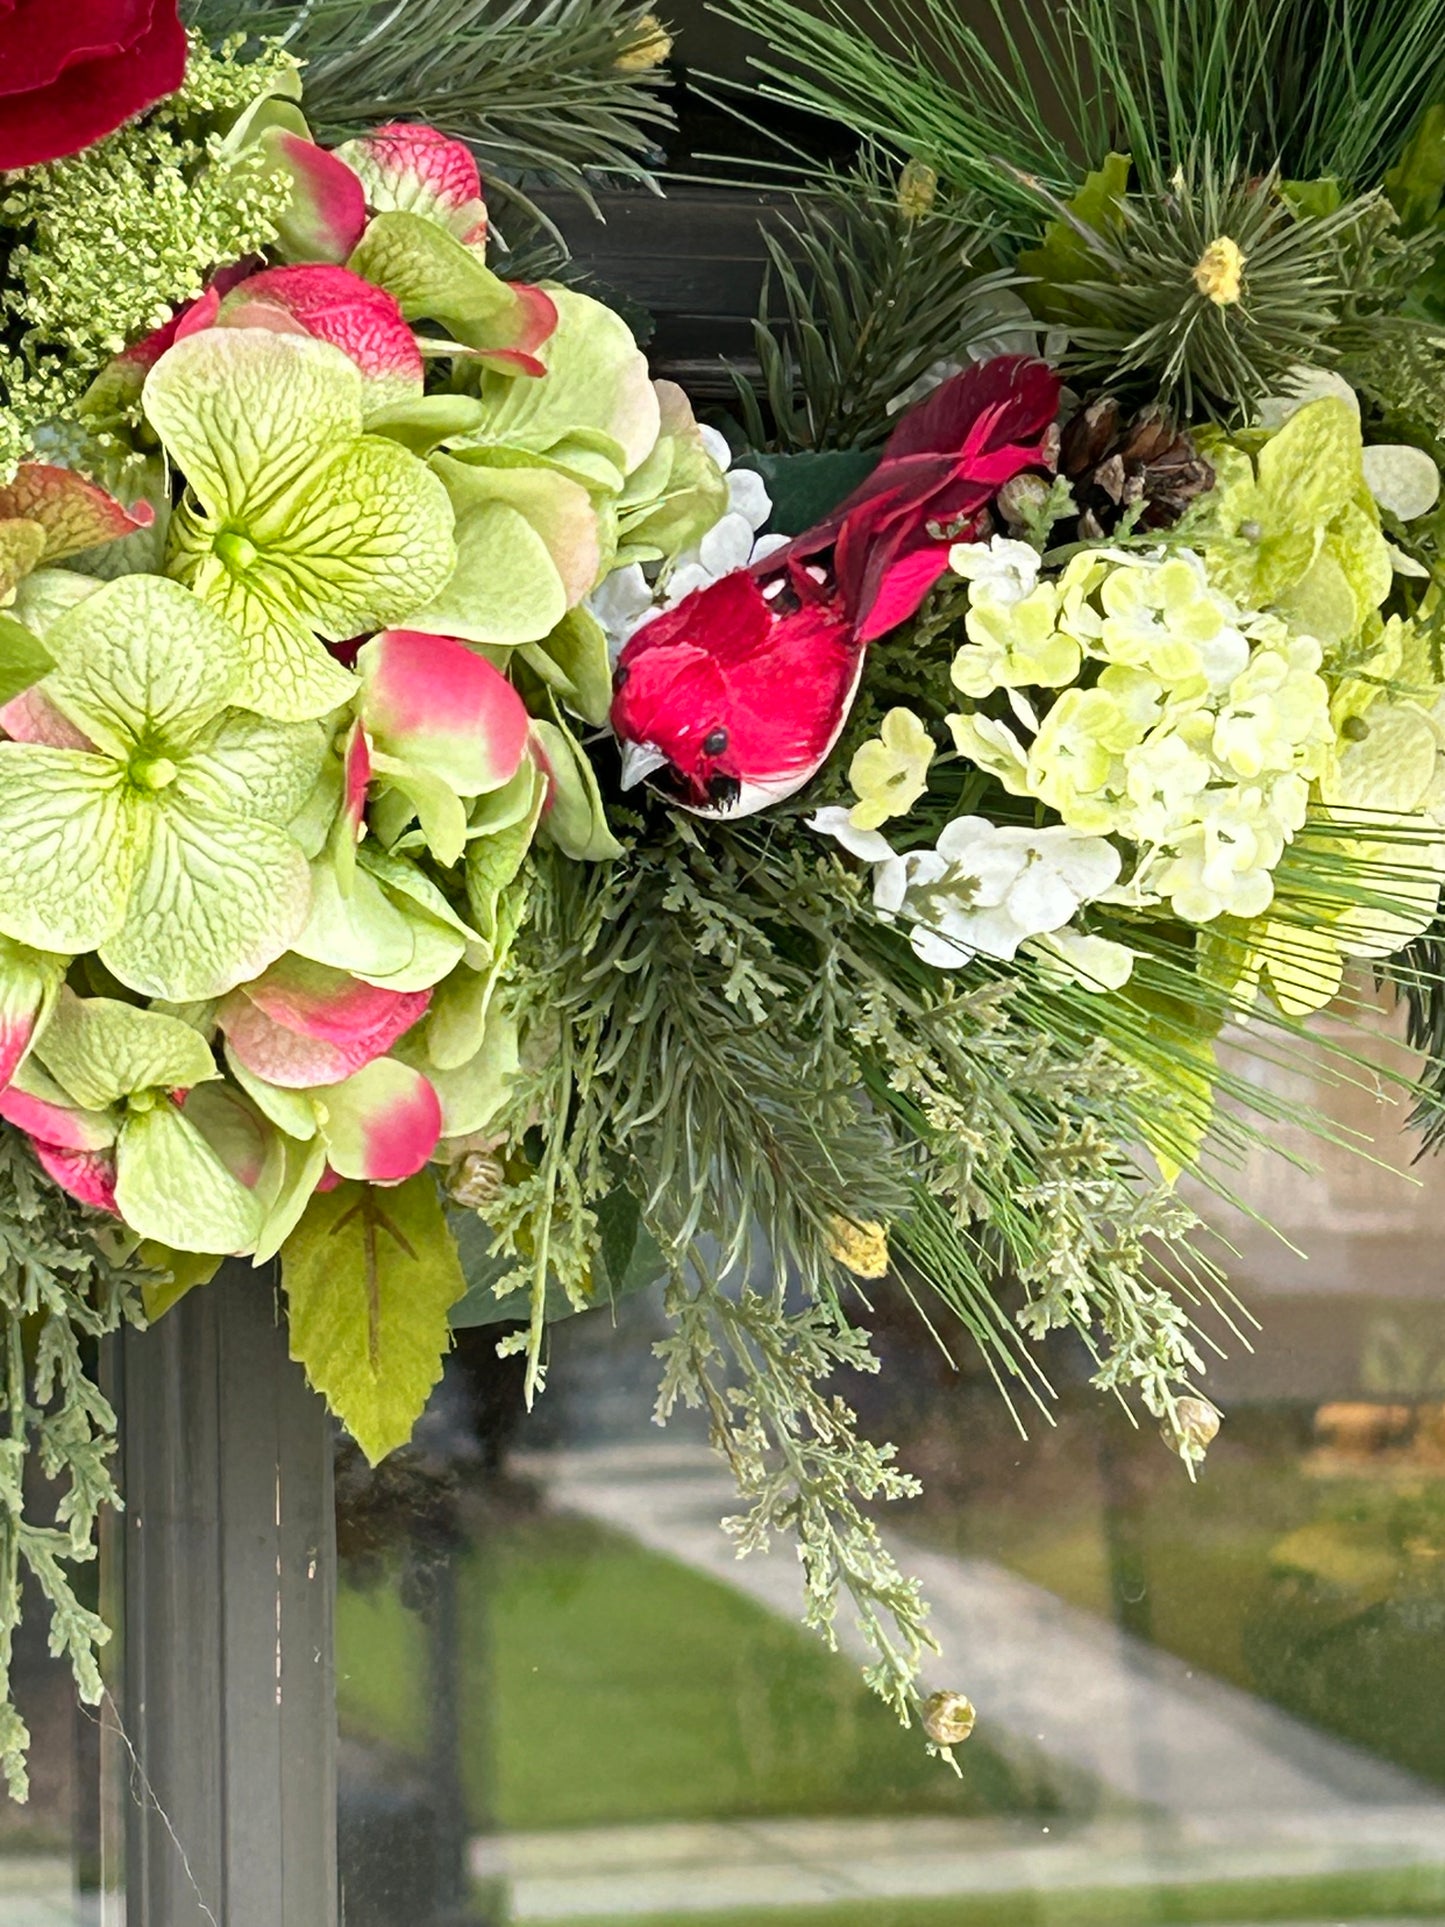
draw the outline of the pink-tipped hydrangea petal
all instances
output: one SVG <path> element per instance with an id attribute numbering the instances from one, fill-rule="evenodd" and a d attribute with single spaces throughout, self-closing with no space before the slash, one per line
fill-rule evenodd
<path id="1" fill-rule="evenodd" d="M 85 1206 L 119 1217 L 115 1193 L 116 1173 L 114 1152 L 91 1152 L 71 1150 L 32 1140 L 32 1149 L 43 1170 L 61 1189 Z"/>
<path id="2" fill-rule="evenodd" d="M 268 159 L 289 172 L 293 187 L 292 202 L 280 224 L 280 239 L 285 253 L 297 263 L 345 263 L 359 243 L 367 223 L 366 196 L 358 176 L 339 158 L 292 131 L 271 127 L 260 138 Z"/>
<path id="3" fill-rule="evenodd" d="M 340 153 L 358 175 L 373 211 L 409 211 L 435 221 L 468 246 L 483 246 L 487 238 L 487 211 L 477 164 L 470 149 L 431 126 L 393 122 L 360 139 L 347 143 Z"/>
<path id="4" fill-rule="evenodd" d="M 398 992 L 372 986 L 331 968 L 288 955 L 259 979 L 221 1000 L 216 1019 L 239 1063 L 256 1076 L 288 1089 L 307 1089 L 341 1080 L 383 1054 L 425 1014 L 430 1002 L 430 991 Z"/>
<path id="5" fill-rule="evenodd" d="M 330 1164 L 341 1176 L 384 1184 L 400 1182 L 422 1170 L 438 1144 L 442 1129 L 442 1108 L 434 1087 L 423 1074 L 397 1060 L 383 1056 L 319 1096 L 327 1114 L 324 1130 Z"/>
<path id="6" fill-rule="evenodd" d="M 242 994 L 273 1021 L 302 1034 L 345 1046 L 356 1038 L 387 1032 L 387 1048 L 426 1012 L 430 992 L 402 993 L 371 985 L 331 967 L 288 954 L 242 990 Z"/>
<path id="7" fill-rule="evenodd" d="M 198 299 L 181 312 L 171 324 L 169 345 L 204 331 L 215 325 L 223 297 L 221 288 L 213 282 Z"/>
<path id="8" fill-rule="evenodd" d="M 146 501 L 129 510 L 103 489 L 72 470 L 51 464 L 30 463 L 21 465 L 10 484 L 0 489 L 0 521 L 15 518 L 36 522 L 46 531 L 45 562 L 53 563 L 152 525 L 155 511 Z"/>
<path id="9" fill-rule="evenodd" d="M 113 1143 L 115 1132 L 110 1119 L 101 1113 L 86 1111 L 36 1096 L 12 1083 L 9 1088 L 0 1093 L 0 1117 L 40 1141 L 57 1149 L 80 1152 L 98 1152 Z"/>
<path id="10" fill-rule="evenodd" d="M 387 403 L 405 401 L 423 393 L 426 367 L 414 335 L 394 297 L 342 266 L 317 264 L 265 269 L 234 289 L 220 305 L 219 321 L 226 326 L 269 326 L 286 332 L 288 326 L 338 347 L 350 357 L 370 384 L 384 389 Z"/>
<path id="11" fill-rule="evenodd" d="M 93 749 L 94 745 L 44 693 L 40 686 L 35 686 L 0 709 L 0 732 L 15 742 L 42 744 L 54 748 Z"/>
<path id="12" fill-rule="evenodd" d="M 352 728 L 345 747 L 343 767 L 343 814 L 355 840 L 359 841 L 363 831 L 365 809 L 371 774 L 371 758 L 370 741 L 363 725 L 358 721 Z"/>
<path id="13" fill-rule="evenodd" d="M 407 630 L 384 631 L 360 651 L 356 664 L 363 681 L 362 714 L 379 748 L 443 779 L 462 797 L 475 796 L 499 788 L 516 774 L 526 750 L 531 723 L 524 704 L 505 676 L 464 643 L 452 638 Z"/>

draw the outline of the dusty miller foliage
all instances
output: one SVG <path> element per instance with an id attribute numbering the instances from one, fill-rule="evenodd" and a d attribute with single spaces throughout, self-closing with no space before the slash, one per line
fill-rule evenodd
<path id="1" fill-rule="evenodd" d="M 69 1658 L 82 1698 L 94 1704 L 103 1694 L 97 1655 L 110 1633 L 78 1594 L 70 1567 L 94 1559 L 97 1521 L 102 1510 L 119 1502 L 109 1463 L 115 1448 L 115 1414 L 87 1370 L 87 1352 L 94 1342 L 140 1312 L 138 1274 L 113 1262 L 94 1235 L 97 1221 L 41 1178 L 15 1133 L 0 1125 L 0 1535 L 0 1763 L 11 1797 L 22 1801 L 28 1792 L 25 1759 L 30 1736 L 12 1698 L 10 1667 L 27 1575 L 49 1606 L 51 1654 Z M 27 1512 L 26 1461 L 59 1487 L 52 1524 L 38 1522 Z"/>
<path id="2" fill-rule="evenodd" d="M 857 879 L 805 829 L 800 809 L 729 827 L 618 812 L 617 828 L 638 835 L 624 862 L 592 870 L 540 852 L 510 988 L 523 1020 L 525 1073 L 512 1102 L 507 1187 L 485 1215 L 511 1266 L 498 1291 L 529 1285 L 538 1314 L 527 1338 L 534 1386 L 543 1376 L 541 1311 L 549 1278 L 586 1300 L 603 1201 L 626 1187 L 670 1267 L 659 1418 L 683 1403 L 704 1409 L 748 1508 L 728 1525 L 745 1551 L 786 1530 L 799 1540 L 811 1622 L 830 1639 L 839 1598 L 848 1594 L 876 1658 L 869 1681 L 906 1720 L 929 1637 L 924 1602 L 888 1554 L 868 1508 L 918 1490 L 888 1448 L 864 1441 L 835 1383 L 838 1372 L 877 1369 L 854 1315 L 860 1286 L 838 1263 L 840 1203 L 853 1224 L 886 1223 L 908 1290 L 941 1300 L 981 1344 L 1002 1386 L 1041 1389 L 1029 1340 L 1059 1326 L 1080 1331 L 1096 1357 L 1098 1384 L 1134 1394 L 1164 1417 L 1198 1365 L 1184 1308 L 1151 1271 L 1151 1254 L 1184 1245 L 1196 1221 L 1163 1186 L 1148 1183 L 1119 1147 L 1137 1139 L 1146 1080 L 1066 1017 L 1051 1026 L 1026 973 L 948 978 L 919 964 L 900 935 L 878 922 Z M 759 1251 L 768 1254 L 772 1281 L 760 1283 Z"/>

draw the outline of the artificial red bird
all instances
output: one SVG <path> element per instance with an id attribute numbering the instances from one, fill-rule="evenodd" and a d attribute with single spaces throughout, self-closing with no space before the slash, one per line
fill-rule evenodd
<path id="1" fill-rule="evenodd" d="M 808 783 L 838 741 L 859 685 L 867 645 L 911 616 L 946 569 L 951 543 L 979 534 L 998 488 L 1024 468 L 1046 464 L 1060 394 L 1057 376 L 1044 363 L 1010 356 L 975 365 L 943 385 L 900 421 L 869 478 L 822 523 L 762 562 L 697 591 L 634 634 L 619 658 L 610 723 L 622 747 L 624 787 L 647 777 L 681 806 L 699 814 L 742 816 L 782 800 Z"/>

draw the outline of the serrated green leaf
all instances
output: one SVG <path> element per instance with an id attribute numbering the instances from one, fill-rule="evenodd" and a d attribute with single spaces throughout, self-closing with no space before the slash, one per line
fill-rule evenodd
<path id="1" fill-rule="evenodd" d="M 1131 156 L 1111 152 L 1100 169 L 1087 173 L 1082 188 L 1047 227 L 1041 246 L 1020 252 L 1016 263 L 1019 274 L 1033 278 L 1034 284 L 1025 290 L 1031 308 L 1050 319 L 1063 313 L 1056 290 L 1098 278 L 1099 264 L 1089 233 L 1106 241 L 1120 231 L 1132 164 Z"/>
<path id="2" fill-rule="evenodd" d="M 283 1276 L 290 1316 L 291 1353 L 373 1464 L 407 1441 L 437 1379 L 451 1340 L 447 1314 L 467 1288 L 433 1177 L 425 1172 L 402 1185 L 383 1190 L 349 1182 L 313 1198 L 300 1224 L 282 1247 Z"/>
<path id="3" fill-rule="evenodd" d="M 81 998 L 67 988 L 61 992 L 37 1050 L 43 1064 L 76 1104 L 88 1109 L 101 1109 L 135 1093 L 156 1090 L 186 1090 L 219 1076 L 207 1042 L 195 1028 L 177 1019 L 108 998 Z"/>

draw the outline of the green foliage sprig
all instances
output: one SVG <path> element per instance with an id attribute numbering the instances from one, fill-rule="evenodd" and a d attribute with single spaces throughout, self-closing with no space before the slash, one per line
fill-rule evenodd
<path id="1" fill-rule="evenodd" d="M 26 1574 L 50 1607 L 50 1651 L 69 1658 L 83 1699 L 95 1704 L 103 1692 L 96 1654 L 110 1632 L 77 1593 L 68 1566 L 94 1558 L 97 1517 L 119 1501 L 108 1461 L 115 1448 L 115 1414 L 87 1370 L 87 1351 L 94 1341 L 140 1316 L 140 1272 L 115 1261 L 97 1235 L 102 1226 L 41 1177 L 9 1126 L 0 1126 L 0 1473 L 0 1766 L 13 1798 L 26 1798 L 28 1732 L 11 1696 L 10 1663 Z M 27 1458 L 61 1487 L 53 1525 L 39 1524 L 28 1513 L 24 1474 Z"/>

